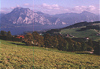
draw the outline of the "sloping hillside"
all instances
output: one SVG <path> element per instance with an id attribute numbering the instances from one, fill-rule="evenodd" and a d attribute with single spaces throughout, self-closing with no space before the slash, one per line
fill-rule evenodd
<path id="1" fill-rule="evenodd" d="M 71 25 L 70 26 L 59 29 L 52 29 L 48 31 L 47 32 L 47 33 L 54 34 L 56 33 L 54 32 L 59 33 L 65 36 L 69 37 L 72 36 L 70 37 L 77 38 L 84 38 L 88 37 L 92 39 L 93 40 L 97 41 L 100 40 L 100 21 L 95 21 L 97 22 L 82 22 Z M 68 35 L 69 36 L 67 36 L 67 35 Z"/>
<path id="2" fill-rule="evenodd" d="M 67 69 L 65 68 L 72 69 L 80 69 L 78 68 L 85 69 L 83 68 L 90 69 L 100 69 L 100 56 L 95 55 L 83 54 L 78 54 L 69 52 L 59 51 L 54 49 L 46 48 L 37 47 L 25 46 L 23 43 L 17 42 L 6 41 L 0 40 L 0 57 L 1 55 L 0 60 L 0 69 L 4 68 L 7 69 L 5 68 L 10 69 L 34 69 L 32 68 L 37 69 Z"/>
<path id="3" fill-rule="evenodd" d="M 61 29 L 73 28 L 81 27 L 86 26 L 99 25 L 100 27 L 100 21 L 96 21 L 94 22 L 80 22 L 66 27 L 65 27 Z"/>
<path id="4" fill-rule="evenodd" d="M 100 22 L 99 21 L 97 22 L 83 22 L 72 25 L 61 29 L 60 33 L 64 35 L 67 34 L 71 35 L 75 37 L 82 38 L 88 37 L 92 39 L 93 40 L 100 40 Z"/>
<path id="5" fill-rule="evenodd" d="M 59 32 L 64 35 L 68 34 L 74 37 L 75 38 L 84 38 L 88 37 L 92 39 L 92 40 L 96 40 L 96 41 L 100 40 L 100 36 L 97 34 L 99 34 L 96 30 L 92 29 L 84 30 L 85 31 L 80 31 L 81 28 L 75 28 L 71 29 L 64 29 Z"/>

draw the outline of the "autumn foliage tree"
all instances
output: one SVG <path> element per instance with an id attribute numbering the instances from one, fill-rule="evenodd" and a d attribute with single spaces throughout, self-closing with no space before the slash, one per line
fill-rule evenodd
<path id="1" fill-rule="evenodd" d="M 52 47 L 52 38 L 49 34 L 45 34 L 44 37 L 44 43 L 45 47 L 49 47 L 48 48 Z"/>
<path id="2" fill-rule="evenodd" d="M 33 44 L 33 37 L 31 33 L 27 33 L 25 36 L 25 41 L 27 46 L 28 44 L 28 46 Z"/>
<path id="3" fill-rule="evenodd" d="M 43 36 L 38 34 L 37 32 L 34 32 L 32 33 L 33 37 L 34 45 L 42 46 L 43 48 L 44 44 L 44 37 Z"/>
<path id="4" fill-rule="evenodd" d="M 55 35 L 51 37 L 52 39 L 52 44 L 53 48 L 57 48 L 59 43 L 58 40 L 57 36 Z"/>
<path id="5" fill-rule="evenodd" d="M 63 37 L 59 35 L 57 36 L 58 40 L 58 44 L 57 48 L 60 50 L 62 50 L 67 51 L 68 49 L 68 43 L 65 39 L 61 38 Z"/>

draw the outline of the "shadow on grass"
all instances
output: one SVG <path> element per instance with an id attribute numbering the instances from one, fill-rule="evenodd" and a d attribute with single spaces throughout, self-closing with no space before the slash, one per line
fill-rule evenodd
<path id="1" fill-rule="evenodd" d="M 75 53 L 78 54 L 91 54 L 89 53 Z"/>
<path id="2" fill-rule="evenodd" d="M 88 52 L 76 52 L 76 54 L 87 54 L 92 55 L 92 53 Z"/>
<path id="3" fill-rule="evenodd" d="M 75 31 L 86 31 L 88 29 L 86 28 L 82 28 L 78 30 Z"/>
<path id="4" fill-rule="evenodd" d="M 12 44 L 22 46 L 26 46 L 26 44 L 22 43 L 24 44 L 18 43 L 13 43 L 15 42 L 11 43 Z"/>
<path id="5" fill-rule="evenodd" d="M 28 46 L 24 43 L 19 43 L 13 42 L 10 44 L 16 45 L 20 47 L 31 48 L 32 50 L 33 46 Z"/>

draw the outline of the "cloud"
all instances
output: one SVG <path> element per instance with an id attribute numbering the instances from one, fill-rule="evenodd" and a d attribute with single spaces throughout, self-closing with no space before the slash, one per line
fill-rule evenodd
<path id="1" fill-rule="evenodd" d="M 99 8 L 98 7 L 93 5 L 88 5 L 90 6 L 74 6 L 76 7 L 72 8 L 72 12 L 80 13 L 84 11 L 92 12 L 93 13 L 98 14 L 98 10 Z M 71 11 L 71 10 L 70 9 L 70 11 Z"/>
<path id="2" fill-rule="evenodd" d="M 44 3 L 40 5 L 34 5 L 34 6 L 28 3 L 26 3 L 22 5 L 21 6 L 21 7 L 30 8 L 32 10 L 37 11 L 41 11 L 41 12 L 54 15 L 55 14 L 68 13 L 73 13 L 71 12 L 76 13 L 80 13 L 84 11 L 86 11 L 97 14 L 100 14 L 99 12 L 100 10 L 99 5 L 95 5 L 83 6 L 77 6 L 79 5 L 69 8 L 71 7 L 64 7 L 57 4 L 51 4 L 51 5 Z M 15 7 L 5 8 L 1 8 L 0 12 L 5 13 L 12 11 L 14 8 L 19 7 L 20 7 L 20 5 L 16 5 Z"/>
<path id="3" fill-rule="evenodd" d="M 91 11 L 96 9 L 96 7 L 92 5 L 90 5 L 89 8 Z"/>
<path id="4" fill-rule="evenodd" d="M 9 8 L 1 8 L 0 11 L 2 13 L 7 13 L 11 11 L 11 9 Z"/>
<path id="5" fill-rule="evenodd" d="M 41 11 L 48 14 L 55 14 L 60 13 L 65 11 L 64 7 L 57 5 L 59 4 L 53 4 L 51 5 L 44 3 L 41 5 L 36 5 L 34 6 L 34 10 L 39 11 Z"/>
<path id="6" fill-rule="evenodd" d="M 0 10 L 0 13 L 8 13 L 4 10 Z"/>
<path id="7" fill-rule="evenodd" d="M 42 8 L 47 9 L 61 9 L 59 8 L 61 7 L 56 4 L 51 5 L 44 3 L 41 5 Z"/>
<path id="8" fill-rule="evenodd" d="M 14 8 L 19 7 L 21 6 L 19 5 L 14 6 L 16 7 L 10 7 L 9 9 L 13 10 Z"/>
<path id="9" fill-rule="evenodd" d="M 20 7 L 20 5 L 16 5 L 16 7 Z"/>
<path id="10" fill-rule="evenodd" d="M 22 5 L 25 7 L 26 7 L 30 8 L 34 6 L 28 3 L 26 3 Z"/>
<path id="11" fill-rule="evenodd" d="M 10 9 L 14 9 L 16 7 L 10 7 Z"/>
<path id="12" fill-rule="evenodd" d="M 11 12 L 14 8 L 19 7 L 21 6 L 19 5 L 14 6 L 16 7 L 5 8 L 1 8 L 0 11 L 2 13 L 6 13 L 4 14 Z"/>
<path id="13" fill-rule="evenodd" d="M 29 6 L 29 3 L 25 3 L 24 6 Z"/>
<path id="14" fill-rule="evenodd" d="M 29 8 L 33 10 L 33 8 L 34 6 L 28 3 L 24 3 L 22 6 L 26 8 Z"/>
<path id="15" fill-rule="evenodd" d="M 73 8 L 60 6 L 57 4 L 53 4 L 51 5 L 44 3 L 41 5 L 36 5 L 34 6 L 34 10 L 42 11 L 43 12 L 49 14 L 55 14 L 68 13 L 72 13 L 70 12 L 76 13 L 80 13 L 84 11 L 92 12 L 93 13 L 98 14 L 99 7 L 97 5 L 93 6 L 95 5 L 83 6 L 79 6 L 71 7 Z"/>
<path id="16" fill-rule="evenodd" d="M 79 11 L 81 11 L 86 10 L 86 6 L 76 6 L 75 5 L 74 10 Z"/>

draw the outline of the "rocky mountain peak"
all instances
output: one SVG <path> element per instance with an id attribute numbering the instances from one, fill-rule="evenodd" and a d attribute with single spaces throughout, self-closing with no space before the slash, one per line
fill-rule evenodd
<path id="1" fill-rule="evenodd" d="M 17 11 L 26 10 L 31 10 L 28 8 L 17 7 L 13 9 L 13 11 Z"/>
<path id="2" fill-rule="evenodd" d="M 27 12 L 31 12 L 33 11 L 28 8 L 16 7 L 16 9 L 15 7 L 11 13 L 25 13 L 26 15 Z"/>
<path id="3" fill-rule="evenodd" d="M 28 8 L 17 7 L 14 9 L 9 13 L 5 15 L 1 18 L 2 24 L 3 25 L 7 24 L 10 25 L 16 25 L 16 24 L 20 26 L 23 25 L 29 24 L 33 24 L 34 23 L 36 25 L 61 25 L 59 26 L 64 25 L 70 25 L 77 22 L 88 21 L 98 21 L 98 16 L 92 13 L 85 11 L 79 14 L 75 13 L 67 13 L 65 14 L 51 15 L 40 12 L 34 12 Z"/>

